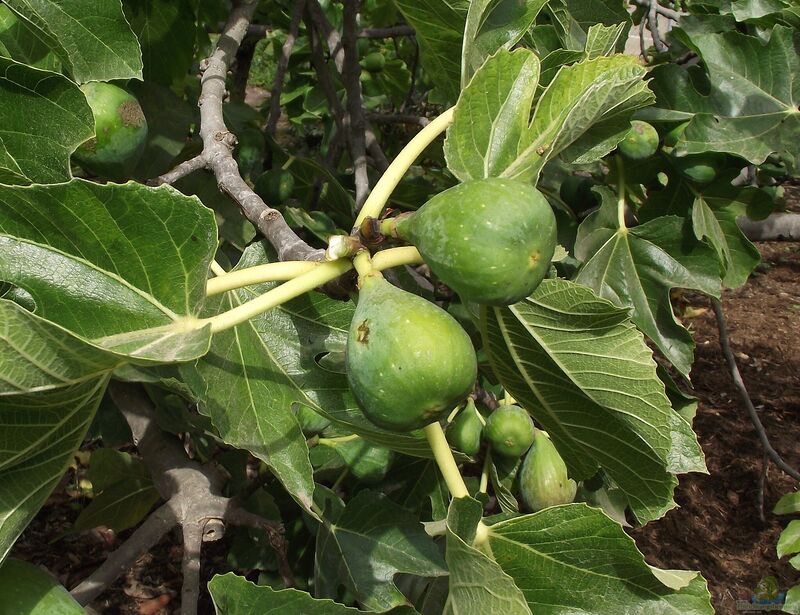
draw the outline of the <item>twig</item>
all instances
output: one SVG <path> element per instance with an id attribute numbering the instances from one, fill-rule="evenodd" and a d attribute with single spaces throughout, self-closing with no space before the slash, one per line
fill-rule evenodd
<path id="1" fill-rule="evenodd" d="M 153 187 L 165 184 L 172 184 L 198 170 L 207 168 L 207 163 L 205 155 L 201 154 L 179 164 L 170 171 L 158 177 L 148 181 L 146 184 Z"/>
<path id="2" fill-rule="evenodd" d="M 152 403 L 140 385 L 114 382 L 109 387 L 110 395 L 130 426 L 134 441 L 159 493 L 166 502 L 146 519 L 144 523 L 117 550 L 110 554 L 104 563 L 71 592 L 81 605 L 90 602 L 177 524 L 183 528 L 184 546 L 183 570 L 184 576 L 182 615 L 195 615 L 199 590 L 200 543 L 221 539 L 224 534 L 224 523 L 252 526 L 257 515 L 246 513 L 247 524 L 243 523 L 240 500 L 220 495 L 224 478 L 213 466 L 200 464 L 188 458 L 180 441 L 162 431 L 157 425 Z M 286 553 L 282 525 L 262 518 L 259 522 L 262 529 L 268 529 L 271 542 L 280 560 Z M 287 562 L 281 564 L 288 568 Z"/>
<path id="3" fill-rule="evenodd" d="M 380 124 L 380 123 L 395 124 L 406 124 L 415 125 L 423 127 L 429 124 L 430 120 L 426 117 L 407 114 L 393 114 L 367 113 L 367 118 L 371 121 Z"/>
<path id="4" fill-rule="evenodd" d="M 785 462 L 772 446 L 746 388 L 731 348 L 726 324 L 721 304 L 719 300 L 711 297 L 711 302 L 718 324 L 721 349 L 728 365 L 731 377 L 756 431 L 764 451 L 777 466 L 796 480 L 800 480 L 800 472 Z"/>
<path id="5" fill-rule="evenodd" d="M 305 0 L 295 0 L 293 8 L 287 37 L 282 47 L 282 52 L 276 67 L 276 72 L 271 92 L 270 109 L 266 129 L 268 134 L 273 135 L 275 131 L 280 115 L 280 98 L 286 73 L 291 55 L 298 33 L 300 21 L 302 17 L 305 6 Z"/>
<path id="6" fill-rule="evenodd" d="M 759 519 L 763 525 L 766 521 L 764 509 L 766 481 L 769 465 L 769 458 L 765 450 L 762 454 L 762 467 L 759 476 L 757 495 L 757 504 Z"/>
<path id="7" fill-rule="evenodd" d="M 344 51 L 340 35 L 328 20 L 317 0 L 307 0 L 309 13 L 315 27 L 326 41 L 338 72 L 342 74 L 344 63 Z M 366 146 L 375 163 L 378 170 L 382 173 L 388 168 L 389 163 L 378 142 L 375 134 L 368 122 L 365 122 L 365 136 Z"/>
<path id="8" fill-rule="evenodd" d="M 644 60 L 647 60 L 647 46 L 645 38 L 645 32 L 647 16 L 643 15 L 639 25 L 639 34 L 640 50 L 640 54 Z"/>
<path id="9" fill-rule="evenodd" d="M 232 154 L 237 139 L 226 127 L 223 116 L 223 103 L 226 91 L 225 86 L 227 72 L 246 33 L 251 18 L 258 4 L 255 0 L 246 0 L 233 9 L 212 55 L 201 65 L 204 70 L 201 82 L 200 108 L 201 118 L 200 136 L 203 142 L 203 154 L 209 167 L 214 173 L 220 190 L 229 195 L 239 206 L 245 215 L 276 250 L 280 260 L 321 260 L 325 251 L 314 249 L 296 235 L 278 211 L 268 206 L 249 186 L 242 178 Z"/>
<path id="10" fill-rule="evenodd" d="M 83 606 L 92 601 L 122 574 L 129 569 L 136 560 L 155 546 L 170 530 L 178 525 L 178 520 L 170 504 L 163 504 L 147 518 L 121 546 L 109 555 L 100 567 L 71 591 L 73 598 Z"/>
<path id="11" fill-rule="evenodd" d="M 245 37 L 237 51 L 235 59 L 232 83 L 230 89 L 230 102 L 244 102 L 246 95 L 246 87 L 258 39 L 254 37 Z"/>
<path id="12" fill-rule="evenodd" d="M 408 36 L 415 36 L 415 31 L 413 27 L 406 25 L 400 25 L 396 26 L 383 28 L 364 28 L 358 32 L 358 38 L 392 38 Z"/>
<path id="13" fill-rule="evenodd" d="M 365 122 L 360 77 L 361 70 L 359 64 L 358 51 L 356 46 L 358 9 L 359 0 L 344 0 L 343 21 L 343 35 L 342 40 L 344 51 L 344 59 L 342 77 L 346 92 L 347 106 L 349 122 L 349 130 L 348 137 L 354 169 L 354 174 L 356 198 L 356 213 L 360 210 L 369 192 L 369 179 L 367 171 L 365 136 Z"/>
<path id="14" fill-rule="evenodd" d="M 312 65 L 316 73 L 318 81 L 324 92 L 331 108 L 332 114 L 338 130 L 342 134 L 346 134 L 344 129 L 343 120 L 345 113 L 344 107 L 338 97 L 335 86 L 324 57 L 320 37 L 324 35 L 311 19 L 309 12 L 306 21 L 306 26 L 309 33 L 311 52 Z"/>
<path id="15" fill-rule="evenodd" d="M 664 52 L 669 48 L 662 42 L 659 30 L 658 13 L 659 4 L 657 0 L 649 0 L 648 17 L 648 23 L 649 27 L 656 51 L 659 52 Z"/>
<path id="16" fill-rule="evenodd" d="M 184 523 L 182 527 L 183 547 L 182 566 L 181 615 L 196 615 L 200 588 L 200 572 L 201 568 L 200 561 L 204 530 L 203 524 L 196 522 Z"/>
<path id="17" fill-rule="evenodd" d="M 657 13 L 673 21 L 678 21 L 683 14 L 683 13 L 674 10 L 663 6 L 657 3 L 656 9 Z M 633 3 L 638 6 L 650 9 L 651 4 L 649 0 L 633 0 Z"/>

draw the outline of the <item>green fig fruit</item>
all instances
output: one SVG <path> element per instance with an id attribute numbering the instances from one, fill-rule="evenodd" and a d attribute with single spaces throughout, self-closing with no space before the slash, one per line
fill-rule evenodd
<path id="1" fill-rule="evenodd" d="M 664 146 L 670 148 L 675 147 L 682 136 L 690 122 L 685 122 L 676 126 L 667 132 L 664 136 L 663 140 Z"/>
<path id="2" fill-rule="evenodd" d="M 484 438 L 490 443 L 493 452 L 505 457 L 515 458 L 521 456 L 531 445 L 534 439 L 534 427 L 533 422 L 526 410 L 514 405 L 503 405 L 496 409 L 487 419 L 483 432 Z"/>
<path id="3" fill-rule="evenodd" d="M 95 125 L 95 136 L 80 145 L 73 155 L 73 160 L 85 169 L 105 178 L 113 180 L 121 180 L 130 176 L 144 149 L 148 131 L 147 122 L 138 100 L 129 92 L 110 83 L 98 82 L 90 82 L 82 85 L 81 89 L 85 96 L 93 114 Z"/>
<path id="4" fill-rule="evenodd" d="M 642 121 L 635 120 L 631 122 L 631 128 L 624 138 L 618 145 L 618 149 L 623 156 L 632 160 L 642 160 L 650 157 L 656 153 L 659 143 L 659 135 L 655 128 L 651 125 Z"/>
<path id="5" fill-rule="evenodd" d="M 348 335 L 346 350 L 346 372 L 351 389 L 365 416 L 377 426 L 397 432 L 405 432 L 423 427 L 442 418 L 467 396 L 474 384 L 477 374 L 477 360 L 470 338 L 453 317 L 431 302 L 393 286 L 380 275 L 372 274 L 363 278 L 356 308 Z"/>
<path id="6" fill-rule="evenodd" d="M 551 506 L 570 503 L 574 500 L 577 489 L 575 481 L 569 478 L 566 466 L 546 432 L 536 429 L 533 444 L 525 458 L 517 477 L 521 499 L 529 511 L 535 512 Z"/>
<path id="7" fill-rule="evenodd" d="M 254 190 L 268 205 L 273 204 L 279 204 L 283 203 L 291 197 L 294 190 L 295 183 L 294 176 L 288 170 L 276 169 L 271 169 L 259 176 L 254 185 Z"/>
<path id="8" fill-rule="evenodd" d="M 671 160 L 674 166 L 684 178 L 690 181 L 701 184 L 707 184 L 714 180 L 717 176 L 717 170 L 724 167 L 726 162 L 726 158 L 725 154 L 717 152 L 708 152 L 706 153 L 689 155 L 680 157 L 672 156 Z"/>
<path id="9" fill-rule="evenodd" d="M 540 192 L 526 183 L 502 178 L 488 178 L 468 181 L 435 195 L 417 211 L 397 218 L 395 232 L 398 237 L 416 246 L 433 272 L 465 300 L 481 304 L 508 305 L 529 296 L 547 274 L 556 244 L 556 221 L 550 205 Z"/>
<path id="10" fill-rule="evenodd" d="M 380 72 L 384 69 L 386 61 L 385 56 L 379 52 L 373 52 L 365 56 L 361 62 L 361 64 L 365 70 L 371 73 L 376 73 Z"/>
<path id="11" fill-rule="evenodd" d="M 480 451 L 481 436 L 483 425 L 483 420 L 479 415 L 473 399 L 469 397 L 466 407 L 462 409 L 446 430 L 446 437 L 448 441 L 454 449 L 470 456 L 476 455 Z"/>

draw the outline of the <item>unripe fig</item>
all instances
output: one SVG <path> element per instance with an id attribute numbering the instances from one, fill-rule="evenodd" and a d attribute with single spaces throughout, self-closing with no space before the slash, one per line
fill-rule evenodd
<path id="1" fill-rule="evenodd" d="M 665 147 L 675 147 L 682 136 L 690 122 L 685 122 L 680 124 L 673 128 L 664 135 L 663 143 Z"/>
<path id="2" fill-rule="evenodd" d="M 364 57 L 361 63 L 364 69 L 371 73 L 376 73 L 380 72 L 384 69 L 386 61 L 385 56 L 379 52 L 373 52 Z"/>
<path id="3" fill-rule="evenodd" d="M 522 501 L 529 510 L 535 512 L 551 506 L 570 503 L 574 500 L 577 488 L 576 482 L 568 477 L 566 465 L 548 436 L 542 430 L 535 430 L 534 442 L 526 456 L 518 475 L 519 490 Z"/>
<path id="4" fill-rule="evenodd" d="M 717 170 L 724 167 L 726 160 L 725 154 L 717 152 L 706 152 L 708 153 L 695 154 L 679 157 L 672 156 L 671 160 L 676 169 L 688 180 L 701 184 L 711 183 L 717 176 Z"/>
<path id="5" fill-rule="evenodd" d="M 642 121 L 635 120 L 631 122 L 631 128 L 623 140 L 618 144 L 618 148 L 621 154 L 627 158 L 634 160 L 640 160 L 645 159 L 655 154 L 658 148 L 659 140 L 659 136 L 655 128 L 651 125 Z"/>
<path id="6" fill-rule="evenodd" d="M 351 389 L 365 416 L 377 426 L 397 432 L 405 432 L 423 427 L 442 418 L 467 396 L 474 384 L 477 374 L 477 360 L 470 338 L 453 317 L 431 302 L 393 286 L 377 273 L 363 277 L 356 308 L 348 335 L 346 350 L 346 372 Z"/>
<path id="7" fill-rule="evenodd" d="M 101 82 L 84 83 L 81 88 L 93 113 L 95 124 L 95 136 L 80 145 L 73 155 L 73 159 L 83 168 L 107 179 L 118 180 L 127 178 L 132 172 L 144 149 L 148 131 L 146 119 L 137 99 L 130 93 L 112 84 Z"/>
<path id="8" fill-rule="evenodd" d="M 556 244 L 556 222 L 551 207 L 543 195 L 533 187 L 520 181 L 498 178 L 487 178 L 464 182 L 433 197 L 414 213 L 397 218 L 395 230 L 397 236 L 416 246 L 433 272 L 465 300 L 481 304 L 508 305 L 529 296 L 547 274 Z"/>
<path id="9" fill-rule="evenodd" d="M 476 455 L 480 449 L 481 435 L 483 427 L 483 422 L 480 416 L 473 400 L 469 398 L 466 406 L 456 417 L 447 429 L 446 434 L 447 439 L 453 448 L 467 455 L 472 456 Z"/>
<path id="10" fill-rule="evenodd" d="M 506 457 L 516 458 L 522 455 L 531 445 L 534 439 L 534 427 L 533 422 L 526 410 L 514 405 L 505 405 L 499 407 L 487 418 L 483 433 L 484 438 L 490 443 L 493 452 Z"/>

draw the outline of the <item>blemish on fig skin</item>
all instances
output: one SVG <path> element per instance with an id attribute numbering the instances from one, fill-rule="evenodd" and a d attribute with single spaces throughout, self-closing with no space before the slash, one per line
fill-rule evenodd
<path id="1" fill-rule="evenodd" d="M 539 251 L 537 250 L 530 254 L 529 259 L 529 267 L 532 269 L 536 267 L 540 260 L 541 255 Z"/>
<path id="2" fill-rule="evenodd" d="M 138 127 L 142 125 L 145 119 L 140 106 L 135 101 L 126 101 L 119 106 L 118 113 L 122 121 L 123 126 L 128 127 Z"/>
<path id="3" fill-rule="evenodd" d="M 357 342 L 367 345 L 370 331 L 367 320 L 364 320 L 357 328 Z"/>

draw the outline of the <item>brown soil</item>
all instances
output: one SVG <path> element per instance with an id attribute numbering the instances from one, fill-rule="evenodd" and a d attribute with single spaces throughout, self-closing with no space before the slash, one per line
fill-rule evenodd
<path id="1" fill-rule="evenodd" d="M 717 614 L 734 615 L 736 599 L 748 600 L 760 578 L 774 574 L 782 591 L 800 582 L 800 574 L 784 560 L 778 561 L 775 548 L 781 530 L 791 517 L 772 515 L 773 506 L 782 495 L 797 488 L 796 481 L 769 463 L 764 487 L 764 522 L 760 521 L 758 497 L 763 464 L 762 451 L 754 429 L 734 389 L 719 349 L 716 321 L 705 297 L 690 297 L 686 314 L 706 308 L 701 314 L 683 321 L 693 329 L 697 345 L 692 378 L 700 404 L 694 424 L 711 474 L 683 476 L 674 498 L 680 506 L 661 519 L 631 533 L 651 564 L 666 568 L 699 569 L 707 580 Z M 764 243 L 758 245 L 764 261 L 750 281 L 741 289 L 725 293 L 722 300 L 732 345 L 744 380 L 773 446 L 792 467 L 800 468 L 800 349 L 797 338 L 800 331 L 800 243 Z"/>

